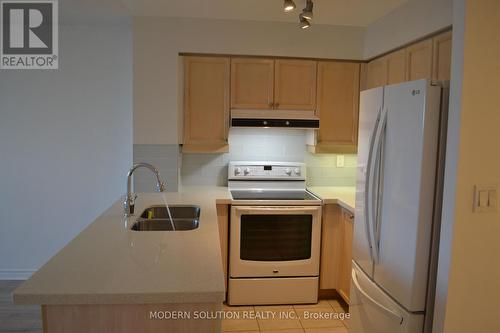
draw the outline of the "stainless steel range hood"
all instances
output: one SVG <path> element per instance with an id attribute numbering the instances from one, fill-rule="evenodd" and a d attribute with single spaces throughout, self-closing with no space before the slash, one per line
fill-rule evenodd
<path id="1" fill-rule="evenodd" d="M 281 128 L 315 129 L 319 129 L 319 117 L 315 116 L 312 111 L 282 110 L 233 110 L 231 112 L 231 127 L 240 127 Z"/>

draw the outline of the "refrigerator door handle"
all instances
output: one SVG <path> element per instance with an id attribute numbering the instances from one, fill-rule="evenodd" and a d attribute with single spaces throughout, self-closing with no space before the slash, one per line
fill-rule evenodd
<path id="1" fill-rule="evenodd" d="M 360 285 L 357 279 L 356 273 L 355 269 L 352 269 L 352 280 L 355 286 L 359 291 L 363 297 L 374 305 L 382 310 L 391 317 L 399 322 L 400 326 L 401 324 L 402 326 L 404 319 L 403 317 L 392 310 L 386 307 L 378 302 L 369 295 Z"/>
<path id="2" fill-rule="evenodd" d="M 375 137 L 374 147 L 375 151 L 374 156 L 375 162 L 374 164 L 379 166 L 378 174 L 375 174 L 375 166 L 373 169 L 374 176 L 370 178 L 372 182 L 372 190 L 377 184 L 377 191 L 376 195 L 371 195 L 370 209 L 369 213 L 373 222 L 372 227 L 374 254 L 374 262 L 379 263 L 380 245 L 380 218 L 378 212 L 379 212 L 380 198 L 382 192 L 380 187 L 381 185 L 381 178 L 383 166 L 383 144 L 385 140 L 385 134 L 387 119 L 388 109 L 385 109 L 381 114 L 378 128 Z"/>
<path id="3" fill-rule="evenodd" d="M 371 259 L 374 260 L 376 256 L 374 253 L 375 249 L 374 245 L 375 240 L 371 220 L 371 204 L 373 201 L 372 196 L 371 182 L 373 163 L 373 152 L 374 144 L 379 125 L 382 108 L 379 108 L 378 112 L 374 127 L 372 132 L 370 136 L 368 157 L 367 160 L 367 172 L 365 182 L 365 220 L 365 227 L 367 235 L 369 246 Z"/>

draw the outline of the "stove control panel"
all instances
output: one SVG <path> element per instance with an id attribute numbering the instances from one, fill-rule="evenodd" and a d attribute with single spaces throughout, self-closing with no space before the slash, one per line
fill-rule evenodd
<path id="1" fill-rule="evenodd" d="M 228 169 L 228 179 L 232 180 L 237 179 L 269 180 L 274 180 L 278 179 L 283 180 L 305 180 L 305 175 L 306 171 L 304 163 L 294 162 L 230 162 Z"/>

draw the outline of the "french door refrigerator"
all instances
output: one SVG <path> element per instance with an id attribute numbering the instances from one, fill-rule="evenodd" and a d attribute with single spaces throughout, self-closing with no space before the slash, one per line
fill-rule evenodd
<path id="1" fill-rule="evenodd" d="M 362 91 L 360 97 L 360 108 L 356 194 L 350 310 L 351 314 L 350 333 L 411 333 L 427 331 L 431 324 L 435 268 L 436 243 L 440 211 L 442 160 L 444 144 L 445 110 L 441 103 L 444 90 L 440 86 L 431 84 L 429 80 L 420 80 Z"/>

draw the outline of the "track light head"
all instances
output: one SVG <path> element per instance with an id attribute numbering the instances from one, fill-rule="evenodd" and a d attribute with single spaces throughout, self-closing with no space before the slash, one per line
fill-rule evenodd
<path id="1" fill-rule="evenodd" d="M 312 20 L 313 18 L 313 7 L 314 5 L 312 0 L 307 0 L 306 3 L 306 5 L 302 12 L 303 17 L 308 20 Z"/>
<path id="2" fill-rule="evenodd" d="M 284 6 L 283 4 L 284 12 L 289 12 L 293 11 L 296 7 L 296 6 L 293 0 L 284 0 Z"/>
<path id="3" fill-rule="evenodd" d="M 302 29 L 306 29 L 310 27 L 311 26 L 309 21 L 302 15 L 304 14 L 300 14 L 299 17 L 300 22 L 300 26 Z"/>

